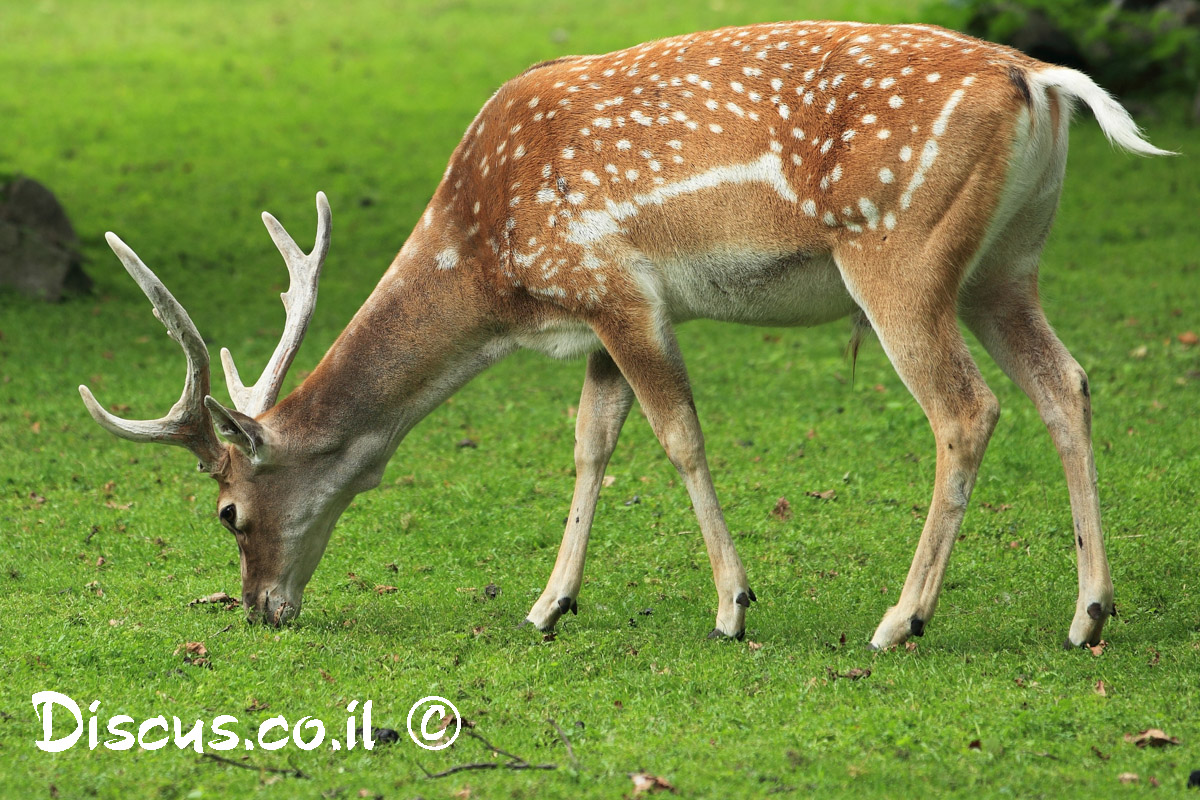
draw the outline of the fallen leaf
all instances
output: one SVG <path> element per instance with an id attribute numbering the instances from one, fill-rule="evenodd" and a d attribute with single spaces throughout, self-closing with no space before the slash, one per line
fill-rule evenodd
<path id="1" fill-rule="evenodd" d="M 202 642 L 188 642 L 176 648 L 173 654 L 179 654 L 181 650 L 184 651 L 183 658 L 184 663 L 195 666 L 211 668 L 211 663 L 207 656 L 208 651 Z"/>
<path id="2" fill-rule="evenodd" d="M 807 496 L 823 500 L 831 500 L 836 499 L 836 490 L 832 489 L 820 492 L 810 491 L 805 493 Z"/>
<path id="3" fill-rule="evenodd" d="M 1149 649 L 1150 657 L 1148 661 L 1148 666 L 1153 667 L 1158 665 L 1160 660 L 1160 654 L 1156 649 L 1151 648 Z"/>
<path id="4" fill-rule="evenodd" d="M 976 739 L 969 742 L 968 747 L 969 749 L 982 751 L 982 744 L 980 739 Z"/>
<path id="5" fill-rule="evenodd" d="M 633 795 L 666 791 L 672 793 L 676 792 L 676 788 L 670 783 L 662 778 L 643 771 L 629 774 L 629 776 L 634 785 Z"/>
<path id="6" fill-rule="evenodd" d="M 489 583 L 484 589 L 484 595 L 490 599 L 494 599 L 501 594 L 501 589 L 496 583 Z"/>
<path id="7" fill-rule="evenodd" d="M 335 679 L 327 672 L 323 669 L 319 669 L 319 673 L 326 682 L 332 684 L 336 683 Z"/>
<path id="8" fill-rule="evenodd" d="M 1098 657 L 1102 655 L 1109 643 L 1105 640 L 1101 640 L 1097 645 L 1088 647 L 1093 656 Z"/>
<path id="9" fill-rule="evenodd" d="M 240 604 L 240 601 L 230 596 L 225 591 L 221 591 L 202 597 L 194 599 L 187 604 L 189 607 L 200 604 L 230 603 L 235 606 Z"/>
<path id="10" fill-rule="evenodd" d="M 910 640 L 905 643 L 906 651 L 911 652 L 916 652 L 918 648 L 918 643 L 914 642 Z"/>
<path id="11" fill-rule="evenodd" d="M 792 514 L 790 503 L 785 497 L 780 497 L 777 501 L 774 507 L 770 513 L 771 516 L 781 521 L 785 521 L 791 518 Z"/>
<path id="12" fill-rule="evenodd" d="M 1148 778 L 1148 782 L 1152 787 L 1156 788 L 1161 785 L 1159 780 L 1156 777 L 1152 776 Z"/>
<path id="13" fill-rule="evenodd" d="M 105 507 L 115 510 L 128 510 L 132 508 L 132 503 L 119 504 L 110 500 L 105 502 Z"/>
<path id="14" fill-rule="evenodd" d="M 1119 782 L 1126 784 L 1138 783 L 1140 777 L 1135 773 L 1125 772 L 1118 775 Z"/>
<path id="15" fill-rule="evenodd" d="M 478 449 L 478 443 L 474 440 L 468 437 L 460 440 L 455 444 L 458 449 Z"/>
<path id="16" fill-rule="evenodd" d="M 1200 341 L 1200 337 L 1194 332 L 1189 330 L 1183 333 L 1179 334 L 1177 338 L 1180 343 L 1188 347 L 1196 345 Z"/>
<path id="17" fill-rule="evenodd" d="M 396 592 L 398 589 L 398 587 L 390 585 L 377 585 L 374 590 L 379 594 L 388 594 Z"/>
<path id="18" fill-rule="evenodd" d="M 35 434 L 40 434 L 41 430 L 41 425 L 40 421 L 34 421 L 30 427 L 31 432 Z"/>
<path id="19" fill-rule="evenodd" d="M 1129 352 L 1129 356 L 1134 359 L 1140 360 L 1146 358 L 1148 354 L 1148 347 L 1145 345 L 1140 345 L 1139 347 L 1135 348 Z"/>
<path id="20" fill-rule="evenodd" d="M 764 646 L 760 643 L 752 641 L 748 641 L 748 647 L 751 652 L 754 652 L 759 650 Z"/>
<path id="21" fill-rule="evenodd" d="M 829 667 L 825 667 L 827 675 L 831 680 L 840 679 L 858 680 L 871 676 L 871 669 L 852 668 L 845 673 L 840 673 Z"/>
<path id="22" fill-rule="evenodd" d="M 1101 760 L 1105 761 L 1109 760 L 1111 756 L 1102 752 L 1099 748 L 1094 745 L 1091 748 L 1091 752 L 1095 755 Z"/>
<path id="23" fill-rule="evenodd" d="M 208 654 L 205 645 L 201 642 L 188 642 L 178 646 L 172 654 L 176 655 L 183 651 L 185 652 L 185 656 L 190 655 L 204 656 Z"/>
<path id="24" fill-rule="evenodd" d="M 267 703 L 262 702 L 257 699 L 252 697 L 248 706 L 246 706 L 245 711 L 252 713 L 263 711 L 268 709 L 271 706 Z"/>
<path id="25" fill-rule="evenodd" d="M 1149 728 L 1137 734 L 1127 733 L 1124 736 L 1125 741 L 1135 744 L 1138 748 L 1144 748 L 1148 746 L 1155 747 L 1164 747 L 1168 745 L 1176 745 L 1180 744 L 1180 740 L 1176 737 L 1168 736 L 1164 731 L 1154 728 Z"/>
<path id="26" fill-rule="evenodd" d="M 96 561 L 96 567 L 98 568 L 103 566 L 107 563 L 105 558 L 103 556 L 99 556 Z"/>
<path id="27" fill-rule="evenodd" d="M 1094 690 L 1096 694 L 1103 697 L 1107 697 L 1106 685 L 1103 680 L 1098 680 L 1095 685 Z"/>

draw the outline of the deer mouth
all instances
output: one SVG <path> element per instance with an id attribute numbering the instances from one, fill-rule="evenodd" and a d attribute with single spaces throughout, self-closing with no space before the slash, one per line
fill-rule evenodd
<path id="1" fill-rule="evenodd" d="M 245 602 L 248 612 L 248 623 L 253 624 L 262 624 L 274 627 L 280 627 L 287 624 L 296 618 L 300 611 L 300 607 L 280 596 L 272 596 L 268 590 L 263 595 L 261 603 Z"/>

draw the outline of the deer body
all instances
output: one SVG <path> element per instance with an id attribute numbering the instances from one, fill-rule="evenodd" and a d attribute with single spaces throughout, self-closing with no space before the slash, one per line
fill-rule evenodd
<path id="1" fill-rule="evenodd" d="M 1094 643 L 1112 609 L 1112 589 L 1101 538 L 1086 377 L 1051 331 L 1036 299 L 1037 260 L 1054 214 L 1065 168 L 1069 116 L 1075 98 L 1091 106 L 1107 135 L 1126 149 L 1154 154 L 1122 108 L 1083 74 L 1039 63 L 1014 51 L 932 27 L 800 22 L 762 25 L 681 36 L 602 56 L 569 57 L 533 67 L 498 90 L 469 127 L 423 217 L 369 299 L 307 380 L 276 406 L 272 401 L 291 355 L 272 359 L 273 391 L 243 390 L 226 353 L 235 400 L 256 396 L 235 412 L 206 397 L 204 406 L 231 447 L 217 449 L 202 430 L 189 445 L 221 484 L 220 517 L 239 538 L 246 605 L 272 622 L 293 617 L 335 521 L 355 493 L 374 486 L 404 434 L 457 388 L 513 349 L 526 346 L 557 357 L 589 356 L 576 433 L 576 488 L 562 547 L 545 591 L 527 618 L 542 630 L 576 607 L 587 540 L 605 467 L 635 395 L 688 490 L 709 552 L 718 594 L 716 634 L 741 637 L 752 592 L 713 491 L 688 380 L 671 328 L 694 317 L 764 325 L 814 325 L 852 314 L 875 329 L 889 358 L 930 419 L 938 449 L 934 495 L 918 550 L 897 606 L 888 611 L 871 641 L 881 648 L 924 633 L 998 408 L 957 330 L 960 316 L 1038 407 L 1063 457 L 1075 522 L 1080 592 L 1068 642 Z M 193 346 L 188 362 L 205 366 L 184 397 L 207 394 L 207 356 Z M 97 421 L 126 438 L 149 438 L 95 409 Z M 328 246 L 328 211 L 321 196 L 322 226 L 317 251 Z M 289 262 L 304 257 L 289 239 L 279 247 Z M 287 341 L 299 342 L 290 306 Z"/>

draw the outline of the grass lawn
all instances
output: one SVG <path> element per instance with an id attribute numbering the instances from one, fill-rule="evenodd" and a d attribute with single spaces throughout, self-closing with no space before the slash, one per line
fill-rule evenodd
<path id="1" fill-rule="evenodd" d="M 361 304 L 421 213 L 460 134 L 495 87 L 534 61 L 728 24 L 808 16 L 913 21 L 905 1 L 717 0 L 660 7 L 626 0 L 605 5 L 478 0 L 316 3 L 36 0 L 0 9 L 0 171 L 29 173 L 58 192 L 81 235 L 95 294 L 50 307 L 0 295 L 0 797 L 339 797 L 616 798 L 635 792 L 629 774 L 644 770 L 674 784 L 680 797 L 1106 796 L 1182 789 L 1200 760 L 1200 539 L 1197 535 L 1200 351 L 1177 337 L 1200 328 L 1200 169 L 1182 103 L 1139 115 L 1154 143 L 1187 155 L 1152 161 L 1114 153 L 1086 115 L 1076 124 L 1060 217 L 1044 259 L 1042 291 L 1051 321 L 1091 378 L 1102 505 L 1118 609 L 1102 654 L 1062 651 L 1077 584 L 1067 492 L 1056 454 L 1032 406 L 975 347 L 1003 410 L 953 557 L 937 615 L 916 647 L 871 654 L 863 646 L 905 577 L 933 485 L 934 452 L 928 425 L 875 342 L 864 346 L 853 382 L 843 352 L 849 325 L 771 331 L 695 322 L 680 329 L 718 491 L 759 600 L 749 614 L 746 642 L 708 642 L 717 603 L 706 555 L 687 496 L 641 415 L 631 414 L 601 497 L 578 616 L 566 617 L 553 640 L 518 626 L 550 574 L 573 484 L 573 415 L 584 366 L 520 352 L 476 380 L 409 434 L 377 491 L 360 496 L 340 520 L 296 624 L 279 631 L 245 625 L 242 612 L 187 602 L 220 590 L 239 594 L 237 549 L 214 517 L 215 488 L 183 450 L 120 442 L 90 421 L 74 387 L 83 382 L 129 418 L 161 416 L 178 395 L 184 361 L 101 236 L 116 230 L 170 286 L 214 348 L 229 346 L 253 375 L 277 343 L 286 273 L 257 216 L 269 208 L 308 246 L 316 189 L 328 192 L 336 220 L 317 313 L 289 380 L 294 386 Z M 365 749 L 222 753 L 247 770 L 179 749 L 88 750 L 42 753 L 31 694 L 56 690 L 108 717 L 239 718 L 229 729 L 249 738 L 267 718 L 316 716 L 340 739 L 349 702 L 372 700 L 374 725 L 400 730 L 401 741 Z M 424 773 L 497 758 L 465 734 L 451 749 L 428 753 L 407 740 L 404 718 L 418 697 L 444 695 L 494 745 L 554 771 L 469 771 L 429 780 Z M 1124 736 L 1157 727 L 1181 743 L 1141 749 Z M 209 664 L 186 662 L 184 643 L 203 642 Z M 769 513 L 782 496 L 795 512 L 785 521 Z"/>

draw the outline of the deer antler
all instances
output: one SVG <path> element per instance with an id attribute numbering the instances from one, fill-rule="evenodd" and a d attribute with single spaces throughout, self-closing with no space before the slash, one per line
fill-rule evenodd
<path id="1" fill-rule="evenodd" d="M 164 324 L 170 337 L 180 344 L 187 359 L 187 372 L 182 395 L 166 416 L 155 420 L 127 420 L 112 415 L 99 404 L 86 386 L 79 386 L 79 391 L 90 414 L 97 423 L 115 435 L 132 441 L 165 443 L 186 447 L 199 458 L 201 470 L 210 471 L 223 451 L 203 402 L 210 389 L 209 355 L 206 346 L 188 314 L 150 269 L 145 266 L 136 253 L 110 231 L 105 237 L 109 245 L 152 304 L 155 316 Z"/>
<path id="2" fill-rule="evenodd" d="M 331 226 L 331 211 L 325 194 L 319 191 L 316 197 L 318 223 L 315 244 L 311 253 L 305 255 L 274 216 L 264 211 L 262 217 L 268 231 L 285 261 L 290 277 L 289 290 L 281 294 L 286 316 L 284 332 L 278 345 L 257 383 L 247 388 L 242 382 L 229 350 L 222 347 L 221 356 L 229 392 L 237 410 L 251 417 L 257 416 L 274 405 L 284 378 L 304 337 L 316 303 L 319 276 L 330 244 Z"/>

